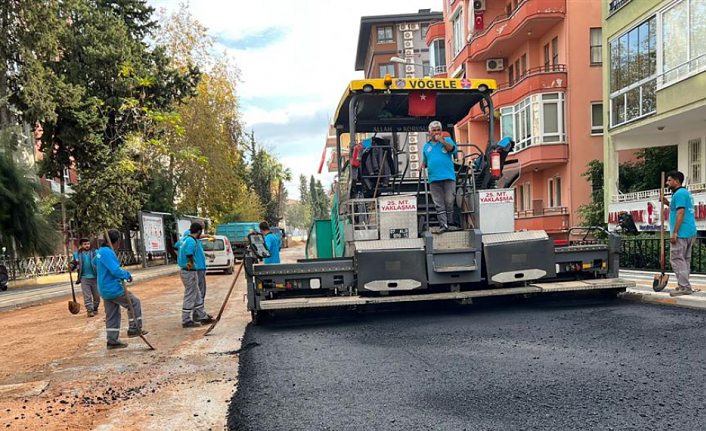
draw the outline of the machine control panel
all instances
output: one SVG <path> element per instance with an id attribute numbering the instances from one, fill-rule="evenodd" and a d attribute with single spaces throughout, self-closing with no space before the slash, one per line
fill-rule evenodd
<path id="1" fill-rule="evenodd" d="M 264 238 L 261 234 L 257 233 L 252 233 L 248 235 L 248 239 L 252 252 L 260 259 L 268 258 L 271 256 L 269 251 L 265 243 Z"/>

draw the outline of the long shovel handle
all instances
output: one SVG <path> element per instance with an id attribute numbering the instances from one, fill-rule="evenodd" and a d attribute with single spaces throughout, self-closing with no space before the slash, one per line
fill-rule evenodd
<path id="1" fill-rule="evenodd" d="M 234 288 L 243 268 L 245 261 L 243 260 L 233 280 L 218 314 L 217 315 L 215 320 L 207 330 L 204 334 L 204 336 L 208 335 L 215 327 L 220 320 L 222 316 L 228 301 Z"/>
<path id="2" fill-rule="evenodd" d="M 73 280 L 72 271 L 69 263 L 68 265 L 70 282 L 72 293 L 73 301 L 77 303 L 76 298 L 74 284 Z M 68 256 L 67 257 L 70 261 L 70 256 Z"/>
<path id="3" fill-rule="evenodd" d="M 148 341 L 144 336 L 142 332 L 141 328 L 138 323 L 136 313 L 128 291 L 126 282 L 123 280 L 121 280 L 122 286 L 124 291 L 124 295 L 128 304 L 128 311 L 130 316 L 134 322 L 139 336 L 147 345 L 151 350 L 156 350 Z M 105 238 L 110 247 L 114 252 L 114 247 L 112 242 L 109 236 L 107 229 L 104 229 Z"/>
<path id="4" fill-rule="evenodd" d="M 661 221 L 660 236 L 660 247 L 661 271 L 663 275 L 665 272 L 665 256 L 664 233 L 665 230 L 664 225 L 665 218 L 664 215 L 664 193 L 665 177 L 665 173 L 661 171 L 660 184 L 660 217 Z"/>

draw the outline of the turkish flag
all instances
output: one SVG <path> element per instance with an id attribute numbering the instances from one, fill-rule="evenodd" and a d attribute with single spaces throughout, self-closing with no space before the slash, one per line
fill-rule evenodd
<path id="1" fill-rule="evenodd" d="M 483 30 L 484 26 L 484 17 L 483 13 L 476 12 L 475 14 L 474 12 L 474 24 L 475 30 Z"/>
<path id="2" fill-rule="evenodd" d="M 430 117 L 436 115 L 436 91 L 410 91 L 408 112 L 409 116 L 422 117 Z"/>

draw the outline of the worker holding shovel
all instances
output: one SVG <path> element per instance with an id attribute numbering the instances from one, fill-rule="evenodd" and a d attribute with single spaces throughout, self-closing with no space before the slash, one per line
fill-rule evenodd
<path id="1" fill-rule="evenodd" d="M 671 234 L 670 241 L 670 262 L 677 278 L 678 287 L 669 296 L 675 296 L 688 295 L 693 293 L 689 278 L 692 250 L 697 232 L 695 221 L 695 216 L 693 198 L 690 192 L 683 187 L 684 175 L 678 171 L 672 171 L 667 176 L 666 184 L 672 192 L 671 202 L 663 197 L 663 205 L 669 205 L 670 212 L 669 217 Z"/>
<path id="2" fill-rule="evenodd" d="M 122 281 L 132 282 L 132 276 L 126 270 L 122 269 L 111 244 L 116 248 L 119 246 L 120 234 L 118 230 L 112 229 L 107 233 L 110 241 L 103 244 L 96 253 L 96 264 L 98 275 L 98 289 L 101 296 L 104 300 L 106 316 L 107 348 L 114 349 L 128 347 L 125 343 L 119 342 L 119 336 L 121 324 L 121 307 L 128 309 L 130 305 L 124 291 Z M 134 318 L 129 315 L 129 326 L 127 334 L 129 338 L 147 334 L 147 331 L 142 330 L 142 314 L 140 301 L 134 294 L 128 293 L 134 309 Z"/>

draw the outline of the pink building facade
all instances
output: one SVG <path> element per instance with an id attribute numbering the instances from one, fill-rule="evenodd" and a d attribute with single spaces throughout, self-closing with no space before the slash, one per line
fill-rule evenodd
<path id="1" fill-rule="evenodd" d="M 592 185 L 582 176 L 591 160 L 602 160 L 603 152 L 601 0 L 572 0 L 444 0 L 444 20 L 429 27 L 427 42 L 431 51 L 445 51 L 445 65 L 437 60 L 433 65 L 438 77 L 495 79 L 500 86 L 493 96 L 497 137 L 510 136 L 516 141 L 516 149 L 511 158 L 517 159 L 521 175 L 514 186 L 516 195 L 516 229 L 542 229 L 557 237 L 581 222 L 577 209 L 591 200 Z M 472 143 L 484 146 L 487 134 L 487 118 L 477 107 L 455 127 L 458 143 Z"/>

